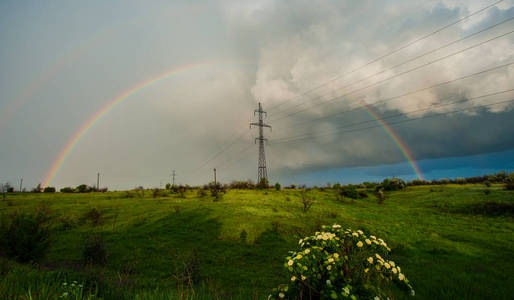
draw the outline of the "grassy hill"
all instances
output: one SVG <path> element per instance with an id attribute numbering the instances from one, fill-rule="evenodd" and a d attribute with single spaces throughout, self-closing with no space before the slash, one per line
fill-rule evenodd
<path id="1" fill-rule="evenodd" d="M 375 196 L 357 200 L 339 198 L 333 190 L 311 190 L 306 193 L 315 203 L 304 213 L 300 190 L 230 190 L 218 202 L 209 196 L 200 197 L 196 191 L 188 191 L 183 199 L 176 194 L 154 197 L 149 190 L 143 195 L 125 192 L 75 194 L 15 193 L 0 202 L 0 217 L 6 220 L 13 212 L 28 213 L 41 212 L 49 217 L 45 224 L 50 227 L 50 244 L 45 256 L 35 263 L 25 265 L 0 257 L 0 299 L 31 295 L 45 299 L 61 296 L 63 282 L 77 281 L 95 289 L 105 299 L 164 299 L 190 295 L 189 282 L 194 282 L 194 296 L 198 298 L 266 298 L 270 289 L 288 280 L 283 269 L 284 258 L 289 250 L 295 249 L 299 239 L 317 230 L 321 225 L 337 223 L 353 229 L 360 229 L 384 238 L 392 248 L 392 254 L 412 283 L 419 299 L 512 299 L 514 289 L 511 280 L 514 269 L 514 193 L 497 185 L 488 189 L 482 185 L 445 185 L 441 186 L 416 186 L 388 194 L 384 204 L 378 204 Z M 105 266 L 84 263 L 83 253 L 86 242 L 93 235 L 102 240 L 108 253 Z"/>

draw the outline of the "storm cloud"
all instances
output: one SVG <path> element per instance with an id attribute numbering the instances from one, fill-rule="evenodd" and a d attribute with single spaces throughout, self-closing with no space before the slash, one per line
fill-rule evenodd
<path id="1" fill-rule="evenodd" d="M 266 131 L 269 173 L 273 181 L 287 181 L 291 176 L 329 169 L 403 163 L 406 158 L 391 138 L 361 105 L 367 104 L 377 116 L 383 117 L 416 160 L 473 155 L 514 149 L 514 113 L 512 104 L 514 84 L 514 64 L 443 85 L 439 84 L 514 61 L 514 27 L 514 1 L 505 1 L 389 56 L 367 65 L 370 61 L 490 4 L 483 1 L 266 1 L 153 2 L 149 4 L 123 1 L 78 3 L 61 6 L 50 3 L 17 2 L 0 4 L 3 47 L 0 52 L 0 111 L 5 112 L 24 97 L 23 104 L 9 115 L 7 125 L 1 129 L 0 176 L 2 181 L 16 182 L 22 176 L 29 186 L 42 182 L 58 155 L 85 122 L 119 95 L 133 89 L 133 93 L 100 118 L 80 139 L 57 172 L 53 185 L 61 186 L 95 182 L 97 172 L 101 172 L 103 182 L 113 188 L 127 188 L 139 185 L 156 186 L 170 181 L 171 170 L 176 169 L 179 183 L 202 184 L 211 179 L 213 167 L 217 167 L 221 181 L 255 178 L 257 161 L 256 130 L 248 129 L 258 102 L 262 102 L 274 131 Z M 418 58 L 414 58 L 503 21 L 500 25 Z M 415 70 L 410 70 L 466 48 L 470 49 Z M 180 70 L 159 80 L 152 80 L 172 70 Z M 140 89 L 135 88 L 148 80 L 153 82 Z M 396 96 L 416 90 L 422 91 L 402 97 Z"/>

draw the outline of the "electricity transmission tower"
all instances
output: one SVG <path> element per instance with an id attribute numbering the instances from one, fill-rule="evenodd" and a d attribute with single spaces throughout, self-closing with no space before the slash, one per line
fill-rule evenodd
<path id="1" fill-rule="evenodd" d="M 265 154 L 264 145 L 264 141 L 268 140 L 264 138 L 263 129 L 265 127 L 272 128 L 271 126 L 264 123 L 263 119 L 265 115 L 267 118 L 267 114 L 264 110 L 263 112 L 262 108 L 260 101 L 258 109 L 254 111 L 254 117 L 257 112 L 259 117 L 258 119 L 258 123 L 250 123 L 250 128 L 252 128 L 252 124 L 254 126 L 259 126 L 259 138 L 256 138 L 255 141 L 259 140 L 259 148 L 258 171 L 258 179 L 257 183 L 260 183 L 262 179 L 268 179 L 267 172 Z"/>
<path id="2" fill-rule="evenodd" d="M 172 185 L 175 186 L 175 179 L 176 173 L 174 169 L 172 172 Z"/>

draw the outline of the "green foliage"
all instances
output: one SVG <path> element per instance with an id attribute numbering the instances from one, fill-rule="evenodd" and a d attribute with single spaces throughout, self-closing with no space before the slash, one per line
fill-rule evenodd
<path id="1" fill-rule="evenodd" d="M 291 251 L 284 265 L 289 274 L 289 284 L 284 284 L 274 290 L 271 296 L 276 299 L 378 299 L 394 298 L 391 286 L 393 284 L 414 296 L 414 290 L 398 265 L 393 261 L 387 258 L 391 250 L 383 240 L 372 235 L 367 235 L 361 230 L 353 231 L 349 229 L 344 229 L 339 225 L 323 226 L 321 232 L 317 232 L 313 235 L 300 240 L 299 247 L 296 251 Z"/>
<path id="2" fill-rule="evenodd" d="M 265 178 L 261 178 L 260 182 L 257 184 L 257 188 L 260 189 L 267 189 L 269 186 L 269 181 Z"/>
<path id="3" fill-rule="evenodd" d="M 95 234 L 85 240 L 82 255 L 84 263 L 90 265 L 105 265 L 107 262 L 107 250 L 103 238 L 99 235 Z"/>
<path id="4" fill-rule="evenodd" d="M 95 208 L 91 208 L 83 215 L 82 219 L 90 221 L 93 225 L 97 225 L 101 222 L 102 218 L 102 213 L 99 209 Z"/>
<path id="5" fill-rule="evenodd" d="M 303 212 L 306 213 L 311 207 L 314 203 L 314 201 L 311 195 L 308 195 L 307 191 L 302 191 L 300 195 L 303 206 Z"/>
<path id="6" fill-rule="evenodd" d="M 65 188 L 61 188 L 60 191 L 62 193 L 73 193 L 74 191 L 74 189 L 70 187 L 63 187 Z"/>
<path id="7" fill-rule="evenodd" d="M 384 193 L 383 189 L 377 189 L 375 193 L 375 195 L 379 204 L 383 204 L 386 198 L 386 194 Z"/>
<path id="8" fill-rule="evenodd" d="M 95 191 L 95 188 L 93 187 L 91 187 L 85 184 L 80 184 L 82 185 L 78 185 L 75 189 L 74 192 L 79 193 L 89 193 Z"/>
<path id="9" fill-rule="evenodd" d="M 42 189 L 40 182 L 36 187 L 31 190 L 32 193 L 41 193 Z"/>
<path id="10" fill-rule="evenodd" d="M 341 188 L 341 184 L 337 183 L 335 183 L 332 187 L 334 190 L 339 191 Z"/>
<path id="11" fill-rule="evenodd" d="M 360 198 L 359 193 L 355 187 L 353 186 L 344 186 L 346 187 L 342 187 L 340 191 L 340 195 L 346 197 L 353 199 L 358 199 Z"/>
<path id="12" fill-rule="evenodd" d="M 275 183 L 274 188 L 275 186 L 276 191 L 280 191 L 281 187 L 280 183 L 276 182 L 278 183 Z"/>
<path id="13" fill-rule="evenodd" d="M 514 190 L 514 172 L 511 172 L 505 180 L 505 189 L 508 190 Z"/>
<path id="14" fill-rule="evenodd" d="M 55 187 L 50 187 L 48 186 L 44 188 L 43 191 L 45 193 L 54 193 L 56 191 Z"/>
<path id="15" fill-rule="evenodd" d="M 402 179 L 398 178 L 395 177 L 390 179 L 388 178 L 384 179 L 380 186 L 384 191 L 396 191 L 404 189 L 406 186 L 405 182 Z"/>
<path id="16" fill-rule="evenodd" d="M 240 241 L 242 242 L 246 242 L 248 234 L 245 229 L 243 229 L 240 234 Z"/>
<path id="17" fill-rule="evenodd" d="M 0 254 L 4 255 L 22 262 L 36 261 L 43 257 L 49 245 L 50 230 L 44 225 L 45 217 L 39 213 L 34 214 L 20 213 L 16 213 L 8 217 L 2 216 L 0 223 Z"/>

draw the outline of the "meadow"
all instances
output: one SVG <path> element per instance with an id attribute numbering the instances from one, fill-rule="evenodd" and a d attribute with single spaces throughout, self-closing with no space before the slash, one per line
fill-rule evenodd
<path id="1" fill-rule="evenodd" d="M 339 197 L 332 189 L 313 189 L 306 192 L 298 189 L 266 190 L 229 190 L 219 199 L 189 191 L 182 195 L 172 193 L 153 195 L 152 191 L 140 192 L 70 193 L 10 193 L 0 203 L 0 217 L 6 219 L 15 212 L 26 213 L 43 212 L 47 218 L 44 223 L 50 228 L 49 246 L 43 257 L 36 262 L 22 263 L 0 257 L 0 299 L 55 299 L 67 291 L 63 284 L 75 282 L 103 299 L 184 299 L 188 298 L 211 299 L 266 299 L 271 289 L 289 280 L 285 274 L 284 261 L 289 251 L 296 248 L 299 239 L 316 231 L 323 225 L 339 224 L 346 228 L 359 229 L 384 238 L 392 249 L 391 257 L 401 265 L 416 291 L 416 299 L 512 299 L 514 292 L 512 277 L 514 271 L 514 191 L 503 190 L 503 185 L 451 184 L 432 186 L 410 186 L 401 191 L 388 192 L 385 201 L 380 205 L 372 192 L 367 198 L 357 200 Z M 84 245 L 93 236 L 102 239 L 106 254 L 104 265 L 84 262 Z M 304 209 L 302 195 L 314 200 L 311 208 Z M 397 298 L 412 298 L 399 293 Z"/>

